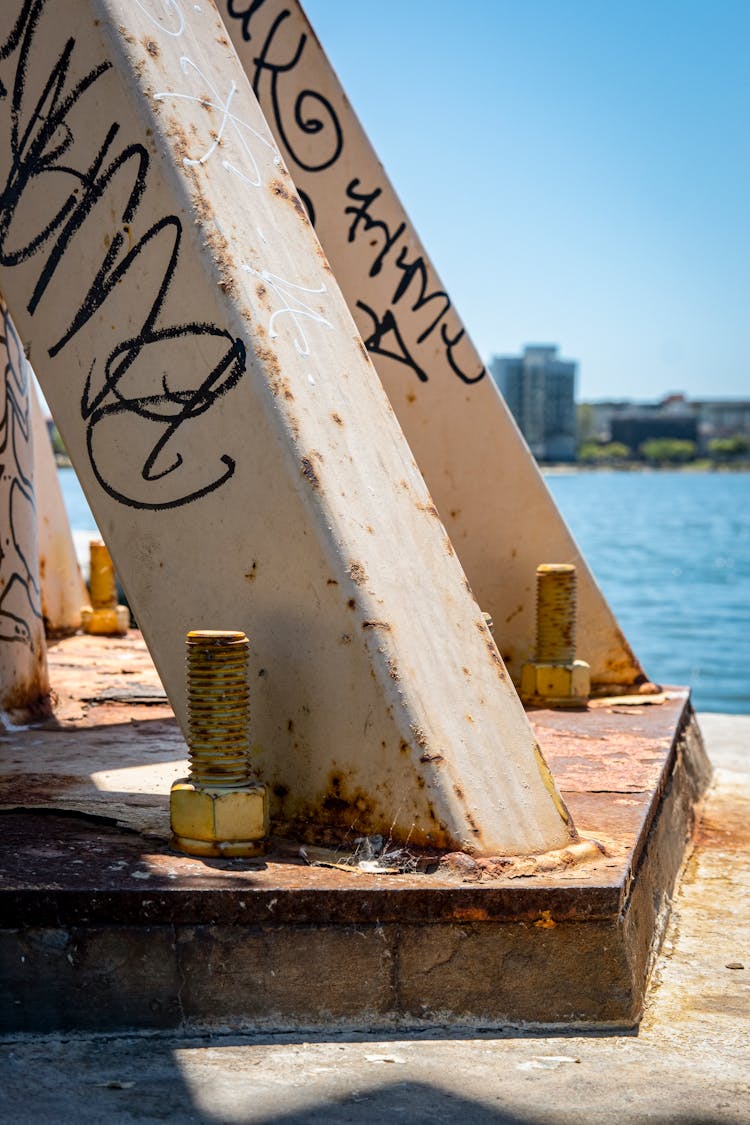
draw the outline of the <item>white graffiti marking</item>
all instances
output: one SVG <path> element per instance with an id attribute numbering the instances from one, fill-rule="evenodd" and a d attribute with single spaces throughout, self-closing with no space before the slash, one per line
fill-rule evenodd
<path id="1" fill-rule="evenodd" d="M 160 30 L 173 37 L 177 38 L 182 35 L 185 25 L 185 20 L 178 0 L 153 0 L 154 4 L 160 5 L 164 12 L 161 16 L 149 11 L 149 0 L 135 0 L 137 5 L 148 19 Z M 171 16 L 177 20 L 176 26 L 168 27 L 162 20 Z"/>
<path id="2" fill-rule="evenodd" d="M 309 357 L 311 353 L 301 320 L 307 319 L 332 331 L 334 327 L 323 315 L 307 304 L 297 294 L 312 296 L 325 294 L 327 290 L 324 284 L 317 288 L 308 288 L 285 280 L 265 269 L 258 271 L 244 264 L 243 269 L 254 276 L 263 280 L 284 305 L 272 313 L 269 323 L 269 334 L 271 338 L 277 338 L 279 334 L 274 327 L 277 317 L 290 314 L 299 337 L 293 339 L 295 349 L 299 355 Z"/>
<path id="3" fill-rule="evenodd" d="M 229 128 L 244 160 L 251 166 L 244 172 L 228 159 L 222 159 L 221 164 L 225 170 L 238 177 L 250 186 L 259 187 L 262 182 L 260 167 L 248 141 L 248 137 L 261 144 L 273 154 L 274 164 L 280 163 L 280 156 L 274 144 L 266 137 L 230 111 L 231 104 L 238 88 L 232 79 L 227 98 L 222 98 L 217 89 L 196 64 L 186 56 L 181 56 L 180 67 L 185 76 L 192 74 L 198 77 L 210 92 L 210 97 L 172 91 L 162 91 L 154 95 L 155 100 L 162 101 L 168 99 L 186 100 L 198 104 L 203 108 L 217 110 L 221 115 L 221 122 L 218 130 L 212 137 L 212 142 L 200 157 L 183 157 L 183 164 L 188 167 L 206 164 L 222 142 Z"/>
<path id="4" fill-rule="evenodd" d="M 182 156 L 184 167 L 202 167 L 215 157 L 219 148 L 228 149 L 235 159 L 224 156 L 220 162 L 222 169 L 247 185 L 258 188 L 262 187 L 261 151 L 266 158 L 271 155 L 275 166 L 281 164 L 281 155 L 269 135 L 265 135 L 233 112 L 232 107 L 238 88 L 233 79 L 224 98 L 215 84 L 186 54 L 180 57 L 180 71 L 199 92 L 193 93 L 177 90 L 164 90 L 153 95 L 156 101 L 178 100 L 191 102 L 205 110 L 215 110 L 220 116 L 219 126 L 211 134 L 201 154 Z M 314 323 L 332 332 L 333 326 L 329 320 L 312 306 L 309 299 L 327 294 L 326 284 L 311 288 L 287 280 L 266 268 L 258 269 L 242 261 L 240 269 L 265 283 L 281 306 L 271 313 L 268 328 L 271 339 L 278 338 L 280 334 L 276 326 L 280 318 L 290 316 L 293 328 L 292 343 L 297 353 L 304 357 L 312 356 L 305 328 Z M 176 37 L 182 34 L 185 24 L 178 0 L 160 0 L 164 10 L 179 17 L 179 30 L 169 30 L 147 10 L 141 0 L 136 0 L 149 19 L 163 30 Z M 260 240 L 267 247 L 268 241 L 262 228 L 255 226 Z M 220 224 L 215 220 L 216 228 L 223 234 Z M 229 243 L 238 250 L 232 238 Z M 145 0 L 154 4 L 158 0 Z M 307 377 L 314 386 L 312 376 Z"/>

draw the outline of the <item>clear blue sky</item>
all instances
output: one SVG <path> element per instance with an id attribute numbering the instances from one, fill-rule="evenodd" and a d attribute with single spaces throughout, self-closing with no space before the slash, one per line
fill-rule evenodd
<path id="1" fill-rule="evenodd" d="M 557 342 L 565 356 L 579 360 L 579 397 L 654 397 L 680 389 L 693 397 L 750 395 L 750 0 L 377 0 L 303 0 L 303 5 L 482 355 L 517 352 L 525 342 Z"/>

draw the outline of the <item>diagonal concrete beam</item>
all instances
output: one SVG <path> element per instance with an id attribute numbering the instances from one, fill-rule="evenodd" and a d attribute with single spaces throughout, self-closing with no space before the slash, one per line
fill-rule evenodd
<path id="1" fill-rule="evenodd" d="M 18 719 L 46 709 L 49 688 L 46 658 L 46 648 L 40 589 L 31 404 L 31 370 L 24 353 L 24 348 L 4 301 L 0 298 L 0 513 L 0 710 Z"/>
<path id="2" fill-rule="evenodd" d="M 390 832 L 395 840 L 489 853 L 538 851 L 567 845 L 573 831 L 450 543 L 217 13 L 208 0 L 12 0 L 0 13 L 0 278 L 47 398 L 181 724 L 185 727 L 184 633 L 193 628 L 243 629 L 251 637 L 254 763 L 273 791 L 276 826 L 343 833 Z"/>
<path id="3" fill-rule="evenodd" d="M 564 522 L 513 419 L 490 378 L 297 0 L 219 0 L 219 9 L 314 225 L 481 606 L 491 613 L 503 659 L 517 682 L 523 661 L 534 659 L 534 574 L 539 563 L 564 562 L 577 565 L 580 656 L 590 664 L 593 683 L 606 691 L 643 682 L 646 678 Z"/>
<path id="4" fill-rule="evenodd" d="M 31 410 L 34 456 L 34 471 L 42 613 L 47 636 L 71 635 L 81 627 L 81 606 L 88 604 L 89 598 L 82 576 L 67 515 L 45 418 L 35 387 L 31 386 Z"/>

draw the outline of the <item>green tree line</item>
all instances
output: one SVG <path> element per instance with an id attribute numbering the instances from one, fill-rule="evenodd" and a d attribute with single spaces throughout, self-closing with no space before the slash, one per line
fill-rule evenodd
<path id="1" fill-rule="evenodd" d="M 695 441 L 669 438 L 655 438 L 642 443 L 636 452 L 620 442 L 598 442 L 593 440 L 583 441 L 578 450 L 578 461 L 584 464 L 595 465 L 620 464 L 635 460 L 643 460 L 652 465 L 686 464 L 696 460 L 697 450 Z M 746 435 L 738 434 L 731 437 L 713 439 L 708 442 L 707 454 L 710 461 L 726 463 L 750 460 L 750 439 Z"/>

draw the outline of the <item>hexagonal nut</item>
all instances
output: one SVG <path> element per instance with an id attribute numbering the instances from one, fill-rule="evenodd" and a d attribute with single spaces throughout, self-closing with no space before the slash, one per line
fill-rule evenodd
<path id="1" fill-rule="evenodd" d="M 113 608 L 93 608 L 89 606 L 82 606 L 81 611 L 82 627 L 84 632 L 91 635 L 116 636 L 122 636 L 127 633 L 130 623 L 130 612 L 127 606 L 119 605 Z"/>
<path id="2" fill-rule="evenodd" d="M 267 790 L 264 785 L 256 784 L 240 789 L 200 788 L 189 779 L 180 779 L 173 784 L 170 796 L 170 811 L 173 847 L 190 854 L 213 856 L 239 856 L 258 855 L 264 852 L 269 830 L 269 811 Z"/>
<path id="3" fill-rule="evenodd" d="M 535 662 L 528 662 L 522 666 L 520 694 L 523 702 L 557 706 L 583 706 L 587 702 L 590 692 L 590 667 L 586 662 L 577 660 L 567 664 L 554 664 Z"/>

